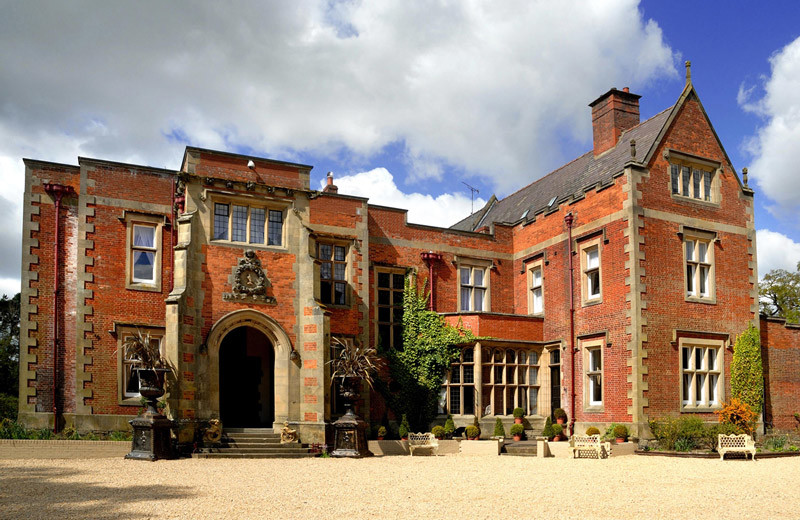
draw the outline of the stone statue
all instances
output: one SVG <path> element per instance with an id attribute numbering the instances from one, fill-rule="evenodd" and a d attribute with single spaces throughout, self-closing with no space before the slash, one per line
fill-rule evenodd
<path id="1" fill-rule="evenodd" d="M 289 424 L 288 421 L 285 421 L 281 433 L 281 444 L 286 444 L 290 443 L 297 442 L 297 430 L 289 428 Z"/>
<path id="2" fill-rule="evenodd" d="M 213 443 L 217 443 L 221 440 L 222 434 L 222 422 L 218 419 L 212 419 L 209 421 L 209 425 L 205 432 L 204 437 L 205 442 Z"/>

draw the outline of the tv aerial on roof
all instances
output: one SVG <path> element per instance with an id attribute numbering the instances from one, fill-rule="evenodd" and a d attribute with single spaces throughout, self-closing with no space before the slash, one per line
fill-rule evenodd
<path id="1" fill-rule="evenodd" d="M 471 190 L 471 214 L 475 213 L 474 212 L 474 197 L 476 193 L 479 193 L 479 190 L 470 185 L 463 181 L 460 181 Z"/>

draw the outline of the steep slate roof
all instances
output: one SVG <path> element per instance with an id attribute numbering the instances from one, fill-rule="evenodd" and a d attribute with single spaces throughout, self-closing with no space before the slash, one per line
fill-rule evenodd
<path id="1" fill-rule="evenodd" d="M 548 210 L 551 199 L 556 198 L 552 207 L 574 196 L 581 196 L 585 190 L 611 183 L 614 176 L 622 171 L 626 162 L 630 161 L 630 139 L 636 139 L 637 158 L 641 159 L 647 155 L 674 107 L 670 107 L 636 126 L 622 133 L 615 147 L 597 157 L 590 151 L 516 192 L 501 200 L 493 198 L 480 210 L 450 227 L 455 229 L 471 231 L 493 223 L 515 223 L 521 220 L 527 210 L 526 220 L 531 220 L 535 214 Z"/>

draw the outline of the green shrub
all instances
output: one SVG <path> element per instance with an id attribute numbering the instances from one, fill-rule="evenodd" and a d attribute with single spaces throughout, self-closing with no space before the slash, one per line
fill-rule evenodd
<path id="1" fill-rule="evenodd" d="M 516 407 L 513 411 L 513 416 L 516 418 L 523 418 L 524 416 L 524 409 L 520 407 Z"/>
<path id="2" fill-rule="evenodd" d="M 109 437 L 109 440 L 116 441 L 130 441 L 132 438 L 132 433 L 129 431 L 112 431 Z"/>
<path id="3" fill-rule="evenodd" d="M 472 425 L 465 427 L 465 433 L 467 437 L 467 438 L 471 439 L 479 437 L 480 433 L 480 429 L 476 426 Z"/>
<path id="4" fill-rule="evenodd" d="M 496 437 L 506 437 L 506 433 L 502 422 L 500 418 L 498 417 L 497 416 L 494 428 L 494 434 L 492 434 Z M 513 432 L 513 428 L 512 426 L 512 430 Z"/>
<path id="5" fill-rule="evenodd" d="M 591 427 L 589 427 L 586 431 L 586 435 L 596 435 L 600 434 L 600 433 L 599 429 L 593 426 Z"/>
<path id="6" fill-rule="evenodd" d="M 678 440 L 682 439 L 681 448 L 686 452 L 686 446 L 691 444 L 691 449 L 715 449 L 717 442 L 717 434 L 725 434 L 738 433 L 736 426 L 729 424 L 719 424 L 707 425 L 700 418 L 692 416 L 678 418 L 668 417 L 649 421 L 650 430 L 657 441 L 660 449 L 667 450 L 678 450 Z"/>
<path id="7" fill-rule="evenodd" d="M 441 439 L 443 438 L 445 434 L 445 430 L 443 426 L 439 425 L 433 427 L 431 432 L 437 439 Z"/>
<path id="8" fill-rule="evenodd" d="M 451 438 L 454 433 L 456 428 L 453 420 L 452 415 L 448 415 L 447 419 L 444 426 L 445 434 L 449 439 L 450 436 Z"/>
<path id="9" fill-rule="evenodd" d="M 556 425 L 552 425 L 553 436 L 558 436 L 562 434 L 563 432 L 563 425 L 559 424 L 554 424 Z"/>
<path id="10" fill-rule="evenodd" d="M 553 416 L 557 419 L 561 419 L 566 420 L 567 416 L 566 412 L 561 408 L 557 408 L 553 413 Z"/>
<path id="11" fill-rule="evenodd" d="M 15 396 L 0 393 L 0 420 L 5 419 L 16 421 L 18 408 L 18 398 Z"/>
<path id="12" fill-rule="evenodd" d="M 777 451 L 783 451 L 789 439 L 787 435 L 778 435 L 776 436 L 772 436 L 765 439 L 763 446 L 764 450 Z"/>
<path id="13" fill-rule="evenodd" d="M 615 438 L 620 438 L 627 439 L 628 435 L 628 430 L 626 426 L 619 424 L 615 426 L 614 430 L 614 434 Z"/>
<path id="14" fill-rule="evenodd" d="M 520 424 L 515 424 L 510 427 L 510 432 L 512 436 L 518 436 L 516 435 L 522 436 L 524 433 L 524 425 Z"/>
<path id="15" fill-rule="evenodd" d="M 542 432 L 542 436 L 546 437 L 546 438 L 550 439 L 555 435 L 553 429 L 553 425 L 551 420 L 550 417 L 546 417 L 545 425 Z"/>
<path id="16" fill-rule="evenodd" d="M 387 434 L 387 428 L 384 426 L 382 425 L 378 427 L 377 432 L 377 436 L 381 437 L 385 437 Z"/>
<path id="17" fill-rule="evenodd" d="M 611 423 L 603 434 L 602 436 L 602 440 L 606 441 L 610 441 L 615 439 L 616 438 L 614 433 L 614 429 L 619 425 L 616 423 Z"/>
<path id="18" fill-rule="evenodd" d="M 695 444 L 693 439 L 682 437 L 678 438 L 675 444 L 675 451 L 682 452 L 689 452 L 695 448 Z"/>
<path id="19" fill-rule="evenodd" d="M 0 419 L 0 438 L 5 439 L 27 439 L 27 434 L 26 429 L 21 425 L 15 421 L 6 418 L 4 419 Z"/>
<path id="20" fill-rule="evenodd" d="M 399 427 L 399 435 L 401 438 L 407 438 L 409 433 L 409 425 L 407 417 L 404 413 L 402 417 L 401 423 Z"/>
<path id="21" fill-rule="evenodd" d="M 763 369 L 761 356 L 760 335 L 758 330 L 751 323 L 747 330 L 737 337 L 731 364 L 731 397 L 739 399 L 748 404 L 756 416 L 760 413 L 763 400 Z"/>

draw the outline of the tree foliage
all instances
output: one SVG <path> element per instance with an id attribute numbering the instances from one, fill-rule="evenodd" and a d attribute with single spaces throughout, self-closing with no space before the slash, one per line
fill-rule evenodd
<path id="1" fill-rule="evenodd" d="M 18 396 L 19 337 L 20 298 L 20 293 L 9 299 L 5 294 L 0 299 L 0 394 L 6 394 L 14 396 Z"/>
<path id="2" fill-rule="evenodd" d="M 407 275 L 405 281 L 403 304 L 403 345 L 402 350 L 383 348 L 381 353 L 387 357 L 391 380 L 399 387 L 399 391 L 388 391 L 388 386 L 382 384 L 384 397 L 397 416 L 406 415 L 414 431 L 427 431 L 428 426 L 436 415 L 438 398 L 442 382 L 452 362 L 459 358 L 460 349 L 458 345 L 477 338 L 468 330 L 462 327 L 453 327 L 447 324 L 442 317 L 435 312 L 427 310 L 427 293 L 424 285 L 421 289 L 417 288 L 416 275 Z"/>
<path id="3" fill-rule="evenodd" d="M 763 399 L 763 371 L 759 330 L 750 323 L 747 330 L 737 337 L 731 364 L 731 383 L 732 397 L 746 403 L 756 414 L 760 413 Z"/>
<path id="4" fill-rule="evenodd" d="M 764 276 L 763 280 L 759 284 L 760 310 L 765 315 L 785 318 L 790 323 L 800 323 L 800 262 L 798 262 L 797 271 L 793 272 L 780 269 L 772 270 Z"/>

